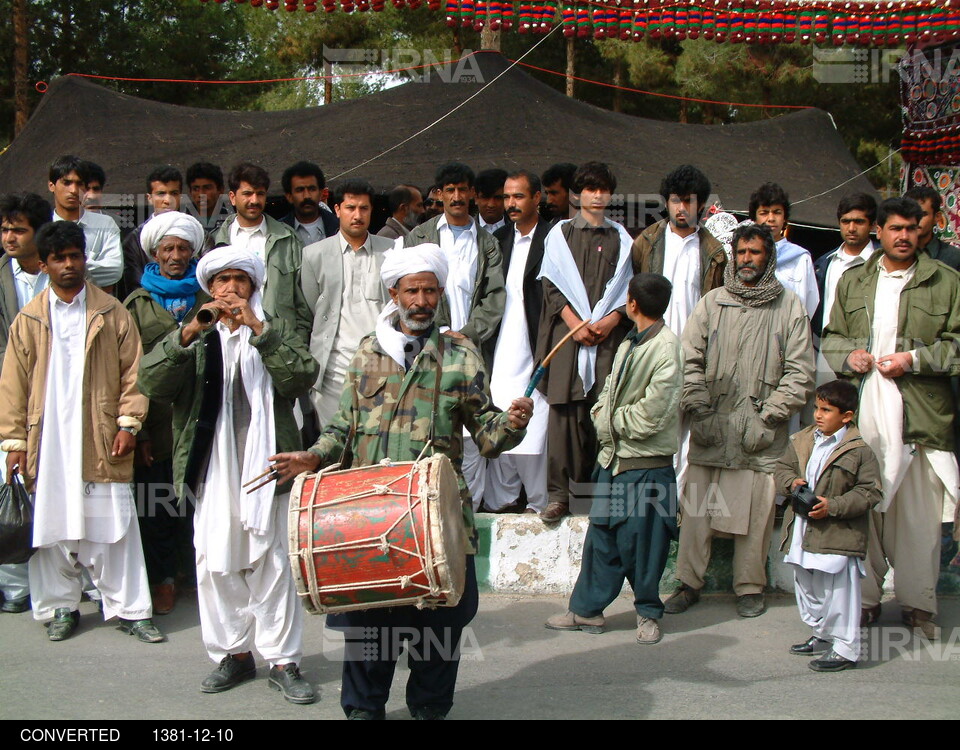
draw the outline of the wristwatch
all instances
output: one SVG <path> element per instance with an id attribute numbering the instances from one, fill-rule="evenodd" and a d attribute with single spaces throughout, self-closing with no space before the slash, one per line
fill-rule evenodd
<path id="1" fill-rule="evenodd" d="M 120 430 L 125 431 L 129 433 L 133 436 L 137 435 L 139 431 L 133 427 L 125 426 L 120 428 Z"/>

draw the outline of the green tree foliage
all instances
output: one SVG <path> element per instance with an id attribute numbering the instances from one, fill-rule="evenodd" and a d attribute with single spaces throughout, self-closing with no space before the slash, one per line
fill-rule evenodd
<path id="1" fill-rule="evenodd" d="M 251 85 L 219 85 L 103 81 L 126 93 L 179 104 L 218 108 L 283 109 L 315 106 L 323 101 L 324 48 L 367 50 L 370 72 L 431 58 L 443 60 L 480 47 L 479 34 L 471 29 L 448 28 L 440 15 L 425 8 L 398 10 L 388 3 L 384 13 L 286 13 L 234 3 L 201 3 L 197 0 L 30 0 L 30 83 L 73 72 L 111 76 L 214 80 L 253 80 L 305 77 L 311 80 Z M 576 39 L 576 75 L 612 84 L 616 69 L 624 86 L 688 99 L 671 99 L 576 82 L 576 98 L 607 109 L 616 104 L 625 113 L 660 119 L 709 124 L 746 122 L 785 113 L 773 106 L 747 107 L 691 101 L 697 99 L 767 105 L 784 104 L 812 105 L 830 112 L 848 145 L 866 169 L 898 145 L 901 124 L 896 81 L 866 85 L 819 84 L 813 77 L 812 47 L 800 45 L 745 46 L 701 40 L 649 40 L 636 43 L 611 40 Z M 508 58 L 517 59 L 536 46 L 523 62 L 562 73 L 566 65 L 566 40 L 558 31 L 544 41 L 539 35 L 501 34 L 502 51 Z M 12 138 L 12 25 L 0 24 L 0 144 Z M 333 101 L 367 95 L 404 76 L 347 76 L 334 79 Z M 527 69 L 530 74 L 563 92 L 564 76 Z M 872 175 L 879 187 L 892 178 L 878 167 Z M 12 0 L 0 0 L 0 14 L 9 19 Z"/>

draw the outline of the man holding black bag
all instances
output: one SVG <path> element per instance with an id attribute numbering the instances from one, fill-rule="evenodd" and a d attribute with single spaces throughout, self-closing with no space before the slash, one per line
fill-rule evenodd
<path id="1" fill-rule="evenodd" d="M 30 492 L 35 492 L 34 554 L 29 571 L 34 618 L 49 621 L 48 636 L 53 642 L 68 638 L 78 626 L 82 568 L 86 568 L 103 597 L 105 619 L 118 616 L 121 630 L 151 644 L 167 640 L 151 622 L 152 608 L 131 488 L 135 436 L 147 411 L 147 401 L 136 388 L 141 343 L 132 319 L 117 300 L 86 281 L 85 233 L 74 221 L 47 224 L 36 234 L 41 270 L 49 276 L 50 287 L 25 306 L 12 324 L 0 381 L 0 450 L 7 451 L 7 477 L 16 466 Z"/>

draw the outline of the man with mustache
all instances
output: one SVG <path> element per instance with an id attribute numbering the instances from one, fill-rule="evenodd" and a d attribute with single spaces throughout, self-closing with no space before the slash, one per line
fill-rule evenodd
<path id="1" fill-rule="evenodd" d="M 141 286 L 123 300 L 139 331 L 144 352 L 148 353 L 166 336 L 193 318 L 209 297 L 201 291 L 196 275 L 195 252 L 203 246 L 204 230 L 198 219 L 178 211 L 164 211 L 156 214 L 140 228 L 137 248 L 143 247 L 153 260 L 144 267 L 140 280 Z M 151 400 L 144 428 L 138 435 L 134 463 L 134 481 L 138 492 L 140 525 L 154 610 L 157 615 L 166 615 L 175 607 L 175 581 L 178 571 L 178 542 L 189 534 L 189 547 L 192 551 L 192 527 L 185 502 L 179 505 L 171 489 L 174 481 L 172 411 L 168 403 Z M 189 580 L 194 577 L 192 570 L 187 570 Z"/>
<path id="2" fill-rule="evenodd" d="M 683 331 L 684 383 L 680 406 L 690 421 L 691 437 L 686 485 L 681 500 L 683 512 L 677 563 L 678 591 L 665 602 L 666 613 L 679 614 L 700 599 L 714 535 L 734 537 L 733 578 L 739 616 L 756 617 L 766 611 L 764 595 L 767 552 L 774 523 L 775 495 L 773 471 L 788 442 L 788 419 L 800 410 L 813 391 L 814 369 L 809 323 L 801 300 L 785 290 L 776 277 L 776 247 L 768 226 L 750 223 L 737 227 L 732 237 L 733 261 L 724 268 L 724 285 L 707 293 L 696 306 Z"/>
<path id="3" fill-rule="evenodd" d="M 123 300 L 139 287 L 145 265 L 153 260 L 148 250 L 141 245 L 140 236 L 144 226 L 154 216 L 170 211 L 179 211 L 182 192 L 183 178 L 179 170 L 169 165 L 154 168 L 146 178 L 146 199 L 150 209 L 150 216 L 132 231 L 128 231 L 122 243 L 124 262 L 123 274 L 117 289 L 118 298 Z M 197 249 L 203 249 L 201 244 Z"/>
<path id="4" fill-rule="evenodd" d="M 873 513 L 867 552 L 867 575 L 862 588 L 862 627 L 879 620 L 883 581 L 889 566 L 895 568 L 895 587 L 903 622 L 927 639 L 936 639 L 939 630 L 932 620 L 937 611 L 936 588 L 938 579 L 942 525 L 955 522 L 960 477 L 953 451 L 956 404 L 950 377 L 960 374 L 960 275 L 917 250 L 919 226 L 924 210 L 910 198 L 890 198 L 879 205 L 876 229 L 883 253 L 842 276 L 820 350 L 834 371 L 860 381 L 861 401 L 858 424 L 863 437 L 881 463 L 884 500 Z"/>
<path id="5" fill-rule="evenodd" d="M 306 344 L 310 340 L 312 317 L 300 286 L 300 271 L 302 259 L 302 243 L 293 229 L 267 215 L 265 211 L 270 180 L 268 173 L 261 167 L 245 161 L 234 167 L 228 175 L 229 198 L 236 211 L 234 219 L 223 224 L 213 235 L 213 246 L 229 245 L 236 248 L 249 250 L 263 262 L 266 268 L 266 277 L 260 291 L 264 309 L 269 316 L 284 318 Z"/>
<path id="6" fill-rule="evenodd" d="M 136 388 L 141 349 L 137 328 L 118 300 L 86 280 L 85 235 L 78 223 L 63 221 L 43 225 L 36 237 L 40 270 L 49 276 L 49 287 L 25 306 L 12 324 L 0 382 L 0 450 L 7 451 L 6 472 L 8 484 L 14 472 L 20 473 L 28 491 L 34 493 L 33 545 L 38 549 L 28 564 L 34 619 L 49 620 L 47 635 L 51 641 L 63 641 L 75 631 L 80 620 L 81 572 L 85 568 L 102 597 L 104 619 L 119 618 L 120 629 L 149 644 L 167 640 L 151 622 L 152 608 L 131 487 L 135 439 L 147 412 L 147 400 Z"/>
<path id="7" fill-rule="evenodd" d="M 283 191 L 287 200 L 292 206 L 292 211 L 283 218 L 282 222 L 293 228 L 304 246 L 314 243 L 336 234 L 338 227 L 337 217 L 325 204 L 328 193 L 323 172 L 318 165 L 310 162 L 300 161 L 285 170 L 281 179 Z"/>
<path id="8" fill-rule="evenodd" d="M 392 189 L 387 197 L 390 216 L 377 234 L 381 237 L 393 240 L 404 237 L 421 222 L 424 212 L 424 202 L 420 190 L 416 186 L 401 184 Z"/>
<path id="9" fill-rule="evenodd" d="M 311 354 L 320 364 L 320 371 L 310 393 L 319 428 L 323 428 L 336 413 L 343 388 L 345 374 L 362 338 L 374 330 L 377 318 L 390 296 L 380 280 L 380 270 L 385 252 L 394 245 L 390 240 L 368 233 L 375 190 L 366 180 L 352 179 L 339 185 L 334 196 L 334 207 L 340 222 L 340 230 L 334 235 L 304 248 L 301 282 L 303 292 L 312 315 L 313 325 L 310 343 Z"/>
<path id="10" fill-rule="evenodd" d="M 351 456 L 350 468 L 375 465 L 383 460 L 415 461 L 426 451 L 445 454 L 456 468 L 466 537 L 466 580 L 463 594 L 457 606 L 419 609 L 411 605 L 326 615 L 329 626 L 345 629 L 346 646 L 342 670 L 341 705 L 349 720 L 383 719 L 401 643 L 405 642 L 410 670 L 406 692 L 406 703 L 414 719 L 443 719 L 452 707 L 460 656 L 458 645 L 464 628 L 477 613 L 478 593 L 474 561 L 478 540 L 470 496 L 460 470 L 462 432 L 467 428 L 484 456 L 492 458 L 521 442 L 534 405 L 529 398 L 515 398 L 503 413 L 491 401 L 480 353 L 467 338 L 441 333 L 435 317 L 449 280 L 447 258 L 439 246 L 429 244 L 388 250 L 379 272 L 392 298 L 379 317 L 374 334 L 364 337 L 348 372 L 339 411 L 309 451 L 271 456 L 282 484 L 304 471 L 314 471 Z"/>
<path id="11" fill-rule="evenodd" d="M 449 277 L 437 309 L 436 321 L 442 330 L 448 329 L 470 339 L 478 348 L 491 339 L 502 318 L 506 297 L 502 254 L 496 239 L 480 227 L 470 214 L 470 204 L 475 196 L 475 174 L 466 164 L 451 162 L 440 167 L 434 181 L 440 186 L 443 203 L 443 214 L 418 226 L 403 239 L 403 246 L 410 247 L 423 244 L 439 244 L 448 262 Z M 464 435 L 463 471 L 471 494 L 475 499 L 483 496 L 485 474 L 481 457 L 469 435 Z"/>
<path id="12" fill-rule="evenodd" d="M 538 175 L 525 171 L 518 171 L 508 175 L 503 189 L 508 223 L 493 235 L 500 242 L 506 270 L 506 301 L 503 320 L 492 338 L 486 343 L 484 352 L 487 363 L 492 361 L 490 387 L 494 403 L 501 408 L 507 408 L 514 395 L 523 392 L 533 373 L 540 311 L 542 303 L 542 285 L 538 278 L 544 251 L 544 242 L 551 225 L 539 218 L 538 209 L 541 196 L 541 184 Z M 526 492 L 527 512 L 538 513 L 546 509 L 546 434 L 548 407 L 542 393 L 534 391 L 534 414 L 527 429 L 527 436 L 520 445 L 495 459 L 488 460 L 483 502 L 487 510 L 498 512 L 517 502 L 522 487 Z M 478 508 L 481 498 L 474 497 L 474 508 Z"/>

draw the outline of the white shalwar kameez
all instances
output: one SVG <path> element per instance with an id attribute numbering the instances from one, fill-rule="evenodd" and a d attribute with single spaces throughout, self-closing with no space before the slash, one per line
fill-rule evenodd
<path id="1" fill-rule="evenodd" d="M 205 480 L 197 504 L 194 539 L 196 551 L 198 596 L 203 642 L 212 661 L 219 662 L 227 655 L 256 650 L 273 666 L 299 662 L 302 652 L 302 613 L 286 554 L 288 494 L 274 498 L 274 485 L 269 484 L 248 496 L 240 485 L 260 472 L 276 449 L 272 383 L 256 349 L 249 343 L 250 329 L 242 325 L 233 333 L 221 322 L 217 322 L 223 356 L 223 395 Z M 243 454 L 239 458 L 233 396 L 239 375 L 250 413 Z M 250 303 L 258 317 L 263 317 L 257 293 Z"/>
<path id="2" fill-rule="evenodd" d="M 960 488 L 960 473 L 953 453 L 903 442 L 903 401 L 895 379 L 883 377 L 875 366 L 865 377 L 862 386 L 859 425 L 863 438 L 876 454 L 881 466 L 884 499 L 871 518 L 867 564 L 869 574 L 863 584 L 863 607 L 872 607 L 880 603 L 884 578 L 890 566 L 895 567 L 896 596 L 902 606 L 937 613 L 936 588 L 939 570 L 941 523 L 953 522 Z M 887 272 L 881 258 L 874 308 L 870 353 L 877 359 L 896 352 L 901 291 L 915 274 L 916 264 L 905 270 Z"/>
<path id="3" fill-rule="evenodd" d="M 473 293 L 477 282 L 476 278 L 479 256 L 477 237 L 477 222 L 472 220 L 468 226 L 452 228 L 445 215 L 440 217 L 437 226 L 440 246 L 448 262 L 448 272 L 445 293 L 450 313 L 450 330 L 460 331 L 469 320 Z M 461 470 L 475 506 L 484 494 L 487 461 L 480 456 L 479 451 L 468 430 L 463 429 L 463 452 Z"/>
<path id="4" fill-rule="evenodd" d="M 702 281 L 699 234 L 696 230 L 686 237 L 679 236 L 668 222 L 664 235 L 664 258 L 663 275 L 674 285 L 664 318 L 666 325 L 679 339 L 682 335 L 683 329 L 701 297 Z M 689 418 L 681 412 L 679 443 L 678 450 L 674 457 L 674 466 L 676 477 L 678 496 L 682 496 L 687 474 L 690 434 Z"/>
<path id="5" fill-rule="evenodd" d="M 791 543 L 784 561 L 794 566 L 795 588 L 801 619 L 813 629 L 813 635 L 822 640 L 831 642 L 834 650 L 840 657 L 856 662 L 860 654 L 860 616 L 861 580 L 866 573 L 860 558 L 838 554 L 814 553 L 803 550 L 802 544 L 807 525 L 807 518 L 797 515 L 794 521 Z M 816 431 L 814 447 L 806 466 L 805 479 L 809 487 L 815 487 L 826 461 L 845 436 L 847 428 L 843 427 L 830 437 Z"/>
<path id="6" fill-rule="evenodd" d="M 507 297 L 495 351 L 490 383 L 491 396 L 497 407 L 507 411 L 514 399 L 523 394 L 533 374 L 534 362 L 530 344 L 524 302 L 524 275 L 534 230 L 523 237 L 515 227 L 513 251 L 506 277 Z M 526 490 L 527 505 L 540 513 L 547 506 L 546 447 L 547 420 L 549 408 L 545 397 L 536 389 L 531 397 L 534 403 L 533 414 L 527 426 L 526 436 L 518 446 L 487 462 L 487 471 L 483 501 L 488 510 L 496 511 L 516 501 L 523 486 Z M 481 498 L 473 496 L 474 510 L 479 507 Z"/>
<path id="7" fill-rule="evenodd" d="M 103 598 L 103 618 L 148 619 L 153 613 L 131 484 L 83 482 L 82 473 L 84 439 L 94 439 L 83 435 L 82 421 L 86 331 L 86 292 L 84 288 L 69 305 L 52 292 L 50 296 L 51 348 L 47 374 L 43 424 L 36 485 L 33 545 L 38 548 L 28 567 L 35 620 L 50 619 L 57 608 L 77 609 L 81 595 L 81 569 L 85 568 Z"/>

